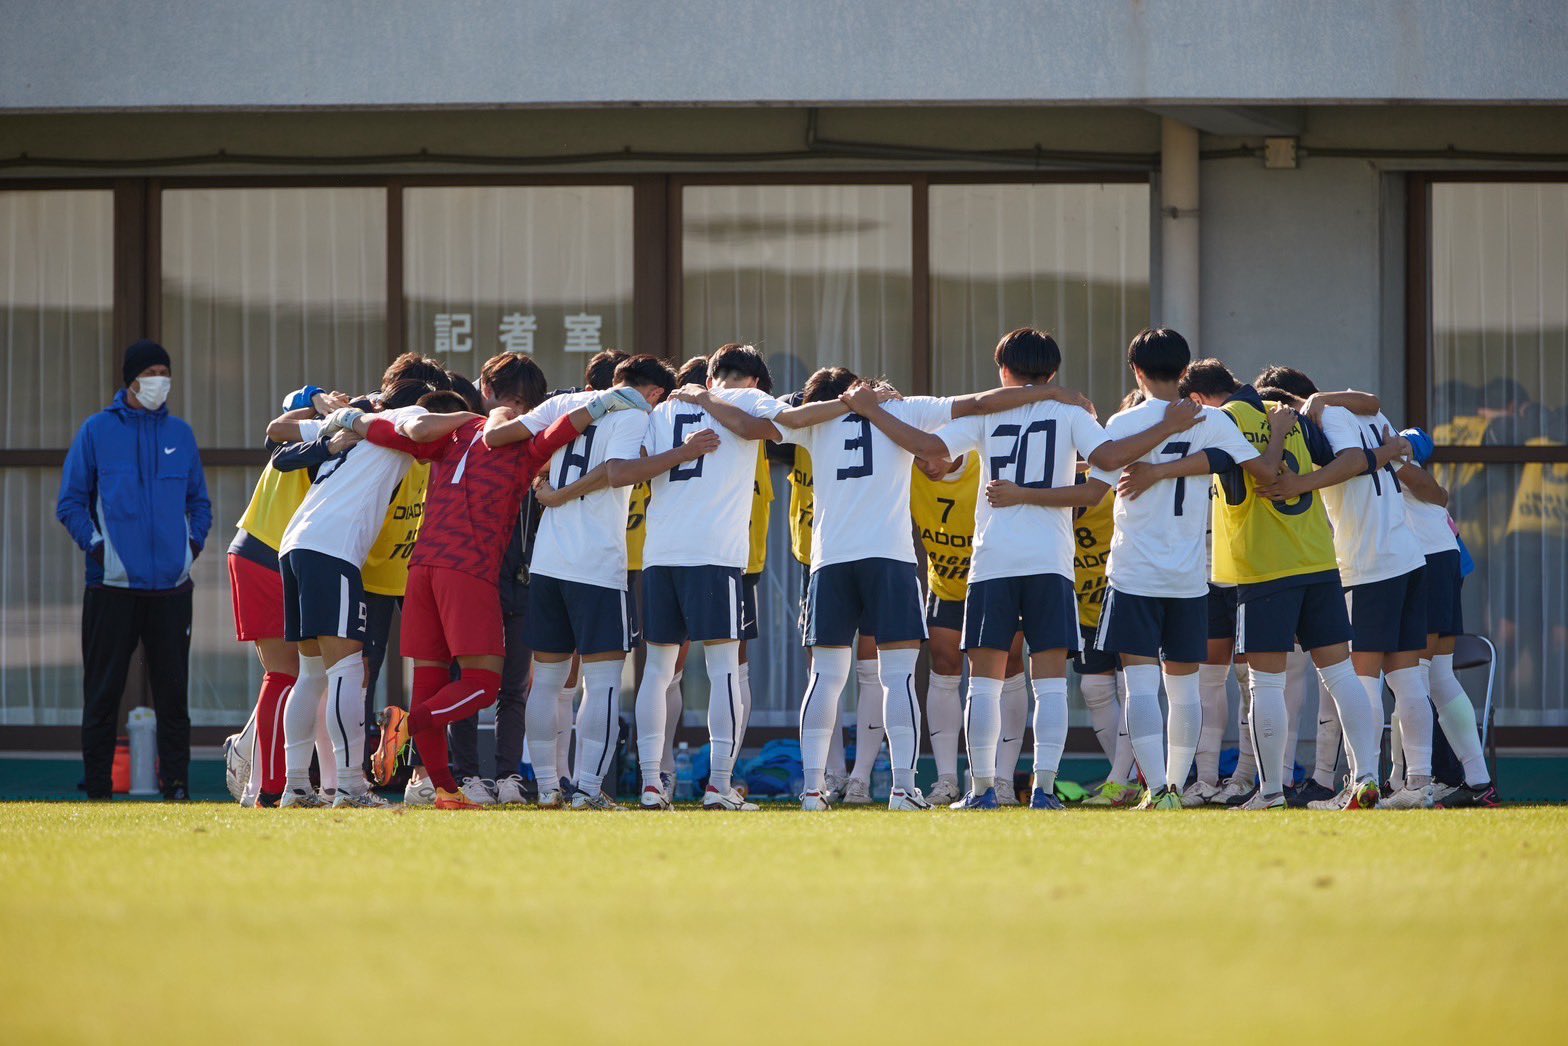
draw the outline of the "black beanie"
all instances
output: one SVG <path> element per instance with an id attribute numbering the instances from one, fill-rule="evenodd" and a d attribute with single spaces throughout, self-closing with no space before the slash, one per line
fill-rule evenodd
<path id="1" fill-rule="evenodd" d="M 128 386 L 146 369 L 160 364 L 172 368 L 172 362 L 166 350 L 158 343 L 149 339 L 140 339 L 129 346 L 125 351 L 122 370 L 123 384 Z"/>

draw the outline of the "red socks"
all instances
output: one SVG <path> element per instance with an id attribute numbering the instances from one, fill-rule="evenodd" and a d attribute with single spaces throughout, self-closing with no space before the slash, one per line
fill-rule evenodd
<path id="1" fill-rule="evenodd" d="M 409 719 L 410 733 L 428 774 L 437 788 L 456 793 L 458 786 L 450 771 L 446 732 L 448 724 L 474 716 L 497 700 L 501 679 L 497 672 L 464 667 L 458 680 L 450 681 L 450 672 L 443 667 L 424 666 L 415 668 L 412 706 Z"/>
<path id="2" fill-rule="evenodd" d="M 282 725 L 282 715 L 286 696 L 297 680 L 297 676 L 274 672 L 265 672 L 257 704 L 255 757 L 261 761 L 261 791 L 273 795 L 281 795 L 285 788 L 284 739 Z"/>

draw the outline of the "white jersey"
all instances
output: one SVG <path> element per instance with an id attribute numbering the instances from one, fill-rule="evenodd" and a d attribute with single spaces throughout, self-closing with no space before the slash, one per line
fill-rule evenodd
<path id="1" fill-rule="evenodd" d="M 1343 584 L 1349 587 L 1377 582 L 1405 574 L 1425 565 L 1424 554 L 1408 523 L 1402 488 L 1393 463 L 1375 471 L 1323 489 L 1324 502 L 1333 526 L 1336 556 Z M 1323 412 L 1322 429 L 1336 455 L 1348 449 L 1374 450 L 1381 446 L 1384 428 L 1396 431 L 1384 415 L 1359 416 L 1342 407 L 1328 407 Z"/>
<path id="2" fill-rule="evenodd" d="M 909 508 L 913 457 L 865 419 L 854 414 L 793 431 L 791 440 L 809 452 L 814 475 L 815 515 L 812 535 L 811 570 L 832 564 L 878 558 L 916 563 Z M 931 433 L 952 419 L 950 398 L 912 397 L 881 404 L 887 412 L 914 427 Z"/>
<path id="3" fill-rule="evenodd" d="M 757 441 L 744 439 L 722 426 L 697 404 L 665 401 L 651 413 L 641 447 L 651 456 L 669 451 L 704 428 L 714 428 L 721 438 L 718 450 L 653 477 L 645 527 L 644 566 L 686 566 L 709 565 L 744 569 L 749 558 L 752 491 L 757 469 Z M 772 419 L 788 407 L 784 402 L 754 388 L 712 390 L 712 397 L 760 418 Z"/>
<path id="4" fill-rule="evenodd" d="M 1422 500 L 1414 495 L 1407 487 L 1402 490 L 1408 524 L 1424 556 L 1458 550 L 1457 537 L 1446 508 Z"/>
<path id="5" fill-rule="evenodd" d="M 1113 513 L 1114 526 L 1107 570 L 1108 583 L 1118 592 L 1139 596 L 1186 599 L 1207 595 L 1209 571 L 1210 482 L 1207 477 L 1163 479 L 1135 499 L 1117 498 Z M 1237 465 L 1260 456 L 1225 412 L 1204 406 L 1197 425 L 1172 437 L 1138 460 L 1162 464 L 1211 449 L 1225 452 Z M 1161 422 L 1170 402 L 1153 398 L 1113 416 L 1105 427 L 1110 439 L 1123 439 L 1153 428 Z M 1095 469 L 1090 476 L 1115 487 L 1121 472 Z"/>
<path id="6" fill-rule="evenodd" d="M 361 568 L 383 525 L 386 511 L 414 460 L 409 454 L 361 440 L 340 458 L 330 460 L 321 466 L 309 491 L 285 530 L 278 549 L 280 556 L 298 548 L 319 552 Z M 377 413 L 373 416 L 396 423 L 427 413 L 424 407 L 410 406 Z M 301 422 L 301 435 L 319 431 L 319 426 Z"/>
<path id="7" fill-rule="evenodd" d="M 554 578 L 625 591 L 627 580 L 626 528 L 631 486 L 601 489 L 544 512 L 536 535 L 531 572 Z M 554 453 L 547 466 L 547 481 L 559 490 L 608 460 L 637 459 L 648 417 L 640 410 L 621 410 L 606 415 L 586 428 L 572 443 Z M 553 397 L 521 418 L 524 426 L 537 436 L 558 419 L 600 397 L 600 391 L 588 390 Z"/>
<path id="8" fill-rule="evenodd" d="M 1087 457 L 1106 440 L 1106 432 L 1084 408 L 1052 401 L 1044 401 L 997 413 L 971 416 L 952 422 L 937 433 L 955 460 L 972 451 L 979 452 L 983 469 L 982 490 L 977 502 L 970 582 L 1053 573 L 1071 580 L 1074 576 L 1074 545 L 1071 509 L 1024 505 L 993 508 L 983 494 L 984 481 L 1005 480 L 1030 488 L 1071 487 L 1076 481 L 1076 458 Z"/>

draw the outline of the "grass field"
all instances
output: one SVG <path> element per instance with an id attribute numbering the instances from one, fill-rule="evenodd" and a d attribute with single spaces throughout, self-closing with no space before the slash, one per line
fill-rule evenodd
<path id="1" fill-rule="evenodd" d="M 0 804 L 0 928 L 8 963 L 0 1005 L 0 1042 L 825 1042 L 941 1041 L 1194 1042 L 1240 1034 L 1275 1043 L 1558 1041 L 1568 1023 L 1568 808 L 1253 816 L 1217 811 L 891 815 L 883 811 L 634 814 L 250 811 L 229 806 Z"/>

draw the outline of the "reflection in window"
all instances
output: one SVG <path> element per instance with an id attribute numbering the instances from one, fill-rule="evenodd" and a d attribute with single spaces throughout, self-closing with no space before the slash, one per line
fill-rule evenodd
<path id="1" fill-rule="evenodd" d="M 112 345 L 113 194 L 108 191 L 0 191 L 0 358 L 5 361 L 7 383 L 13 390 L 32 394 L 8 396 L 4 417 L 0 419 L 0 447 L 13 449 L 66 448 L 84 418 L 108 403 L 119 387 L 118 347 Z"/>
<path id="2" fill-rule="evenodd" d="M 1063 352 L 1062 383 L 1082 390 L 1096 402 L 1102 418 L 1108 418 L 1132 383 L 1124 362 L 1127 343 L 1149 320 L 1149 192 L 1147 184 L 961 184 L 930 187 L 930 251 L 934 388 L 946 394 L 989 388 L 997 382 L 992 352 L 1003 334 L 1018 327 L 1033 326 L 1053 332 Z"/>
<path id="3" fill-rule="evenodd" d="M 540 364 L 553 388 L 579 385 L 587 358 L 602 348 L 662 352 L 662 346 L 632 346 L 633 192 L 627 186 L 413 187 L 405 192 L 405 337 L 408 348 L 441 358 L 451 368 L 474 377 L 485 360 L 504 350 L 531 354 Z"/>
<path id="4" fill-rule="evenodd" d="M 162 194 L 162 339 L 174 361 L 170 409 L 190 421 L 202 447 L 257 447 L 285 392 L 308 383 L 358 394 L 375 388 L 389 357 L 385 331 L 386 275 L 386 193 L 380 188 L 248 188 L 171 190 Z"/>

